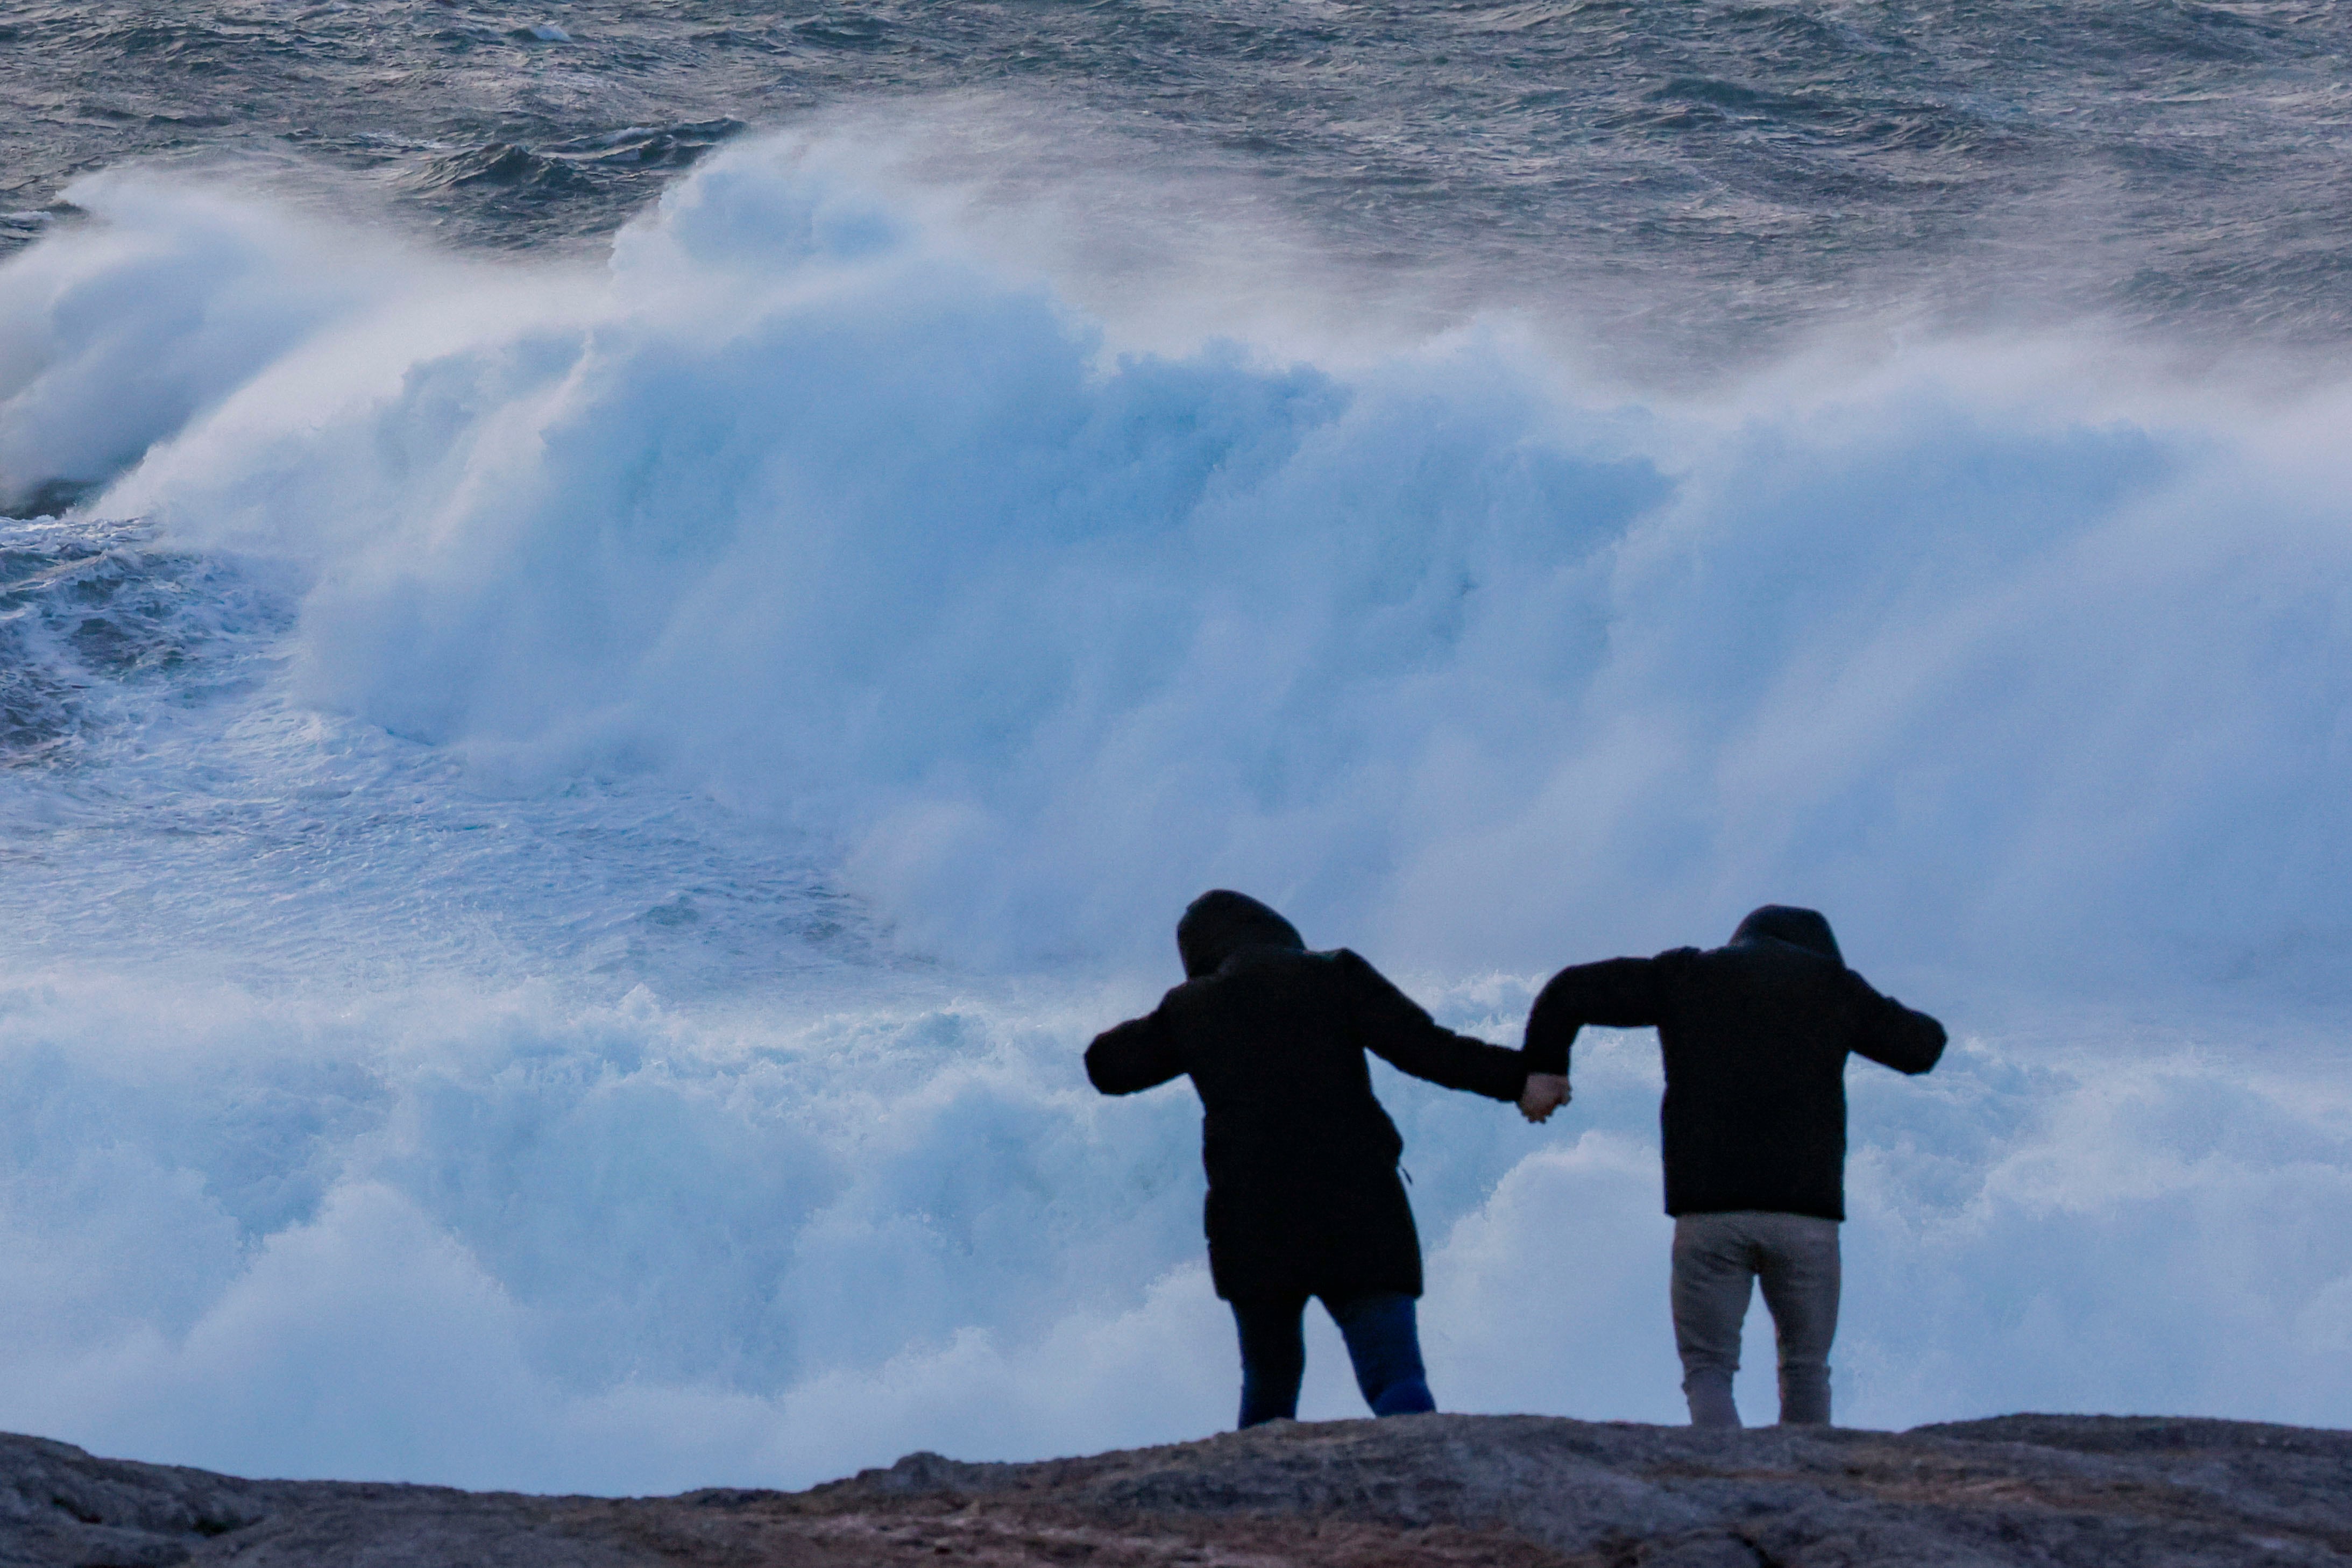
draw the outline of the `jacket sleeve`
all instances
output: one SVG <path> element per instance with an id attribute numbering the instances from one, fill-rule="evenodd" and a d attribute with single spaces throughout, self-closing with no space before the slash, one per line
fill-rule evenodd
<path id="1" fill-rule="evenodd" d="M 1528 1017 L 1523 1053 L 1528 1073 L 1567 1075 L 1572 1041 L 1586 1023 L 1615 1028 L 1652 1027 L 1661 1020 L 1664 984 L 1661 967 L 1673 954 L 1655 958 L 1623 957 L 1564 968 L 1556 974 L 1539 994 Z"/>
<path id="2" fill-rule="evenodd" d="M 1875 1061 L 1907 1074 L 1923 1074 L 1936 1066 L 1947 1043 L 1947 1034 L 1939 1021 L 1927 1015 L 1906 1008 L 1893 998 L 1879 993 L 1857 976 L 1851 977 L 1859 995 L 1859 1020 L 1852 1050 Z"/>
<path id="3" fill-rule="evenodd" d="M 1187 1071 L 1164 1002 L 1150 1015 L 1118 1024 L 1098 1035 L 1084 1053 L 1087 1075 L 1094 1087 L 1105 1094 L 1126 1094 L 1157 1087 Z"/>
<path id="4" fill-rule="evenodd" d="M 1349 992 L 1354 1020 L 1365 1046 L 1399 1070 L 1441 1086 L 1479 1093 L 1497 1100 L 1516 1101 L 1523 1092 L 1525 1074 L 1518 1052 L 1447 1030 L 1359 955 L 1344 949 L 1337 955 Z"/>

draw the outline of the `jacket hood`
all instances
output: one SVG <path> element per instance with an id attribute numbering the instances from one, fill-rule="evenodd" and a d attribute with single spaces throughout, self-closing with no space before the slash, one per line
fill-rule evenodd
<path id="1" fill-rule="evenodd" d="M 1177 925 L 1177 942 L 1187 978 L 1198 978 L 1215 973 L 1234 952 L 1248 946 L 1272 946 L 1304 951 L 1304 939 L 1286 919 L 1261 902 L 1230 890 L 1213 890 L 1193 900 Z"/>
<path id="2" fill-rule="evenodd" d="M 1748 915 L 1735 932 L 1729 945 L 1736 946 L 1765 940 L 1780 941 L 1815 953 L 1843 966 L 1843 958 L 1827 918 L 1812 909 L 1767 904 Z"/>

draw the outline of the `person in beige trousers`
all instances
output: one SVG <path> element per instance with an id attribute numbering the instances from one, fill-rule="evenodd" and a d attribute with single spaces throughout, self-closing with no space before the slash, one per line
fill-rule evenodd
<path id="1" fill-rule="evenodd" d="M 1749 914 L 1726 946 L 1572 966 L 1552 977 L 1531 1010 L 1524 1046 L 1528 1075 L 1520 1107 L 1530 1121 L 1542 1121 L 1569 1098 L 1569 1050 L 1582 1025 L 1658 1029 L 1666 1076 L 1661 1112 L 1666 1212 L 1675 1218 L 1671 1307 L 1692 1425 L 1731 1428 L 1741 1425 L 1732 1394 L 1745 1313 L 1759 1281 L 1776 1328 L 1782 1423 L 1829 1424 L 1832 1412 L 1829 1358 L 1839 1311 L 1846 1111 L 1843 1074 L 1850 1053 L 1914 1075 L 1932 1069 L 1947 1043 L 1941 1024 L 1880 994 L 1844 965 L 1827 919 L 1812 910 L 1769 904 Z"/>

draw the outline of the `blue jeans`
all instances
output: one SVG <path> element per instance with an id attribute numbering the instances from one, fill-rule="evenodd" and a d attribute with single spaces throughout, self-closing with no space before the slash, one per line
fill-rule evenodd
<path id="1" fill-rule="evenodd" d="M 1375 1291 L 1323 1301 L 1345 1339 L 1360 1391 L 1375 1416 L 1433 1411 L 1418 1343 L 1414 1299 L 1395 1291 Z M 1302 1321 L 1307 1297 L 1290 1296 L 1231 1301 L 1237 1326 L 1244 1369 L 1239 1427 L 1245 1428 L 1272 1419 L 1295 1417 L 1305 1363 Z"/>

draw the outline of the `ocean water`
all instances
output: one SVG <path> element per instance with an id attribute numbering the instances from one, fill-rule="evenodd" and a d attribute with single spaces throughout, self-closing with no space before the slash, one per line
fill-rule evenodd
<path id="1" fill-rule="evenodd" d="M 1078 1052 L 1175 979 L 1173 916 L 1203 886 L 1242 886 L 1394 974 L 1453 1026 L 1508 1042 L 1559 963 L 1721 938 L 1758 902 L 1817 904 L 1867 977 L 1948 1022 L 1954 1049 L 1925 1081 L 1855 1066 L 1840 1416 L 1883 1427 L 2032 1407 L 2352 1423 L 2352 500 L 2343 18 L 2305 5 L 564 5 L 512 13 L 431 5 L 20 5 L 0 26 L 9 212 L 0 222 L 0 1423 L 125 1455 L 257 1473 L 614 1491 L 814 1481 L 917 1448 L 1009 1458 L 1201 1436 L 1231 1421 L 1234 1352 L 1200 1255 L 1196 1107 L 1181 1087 L 1112 1103 L 1087 1088 Z M 1650 1036 L 1600 1034 L 1579 1054 L 1577 1102 L 1547 1126 L 1386 1073 L 1430 1264 L 1423 1331 L 1443 1406 L 1675 1420 Z M 1312 1340 L 1307 1415 L 1356 1411 L 1335 1334 Z M 1770 1352 L 1758 1314 L 1740 1396 L 1769 1419 Z"/>

